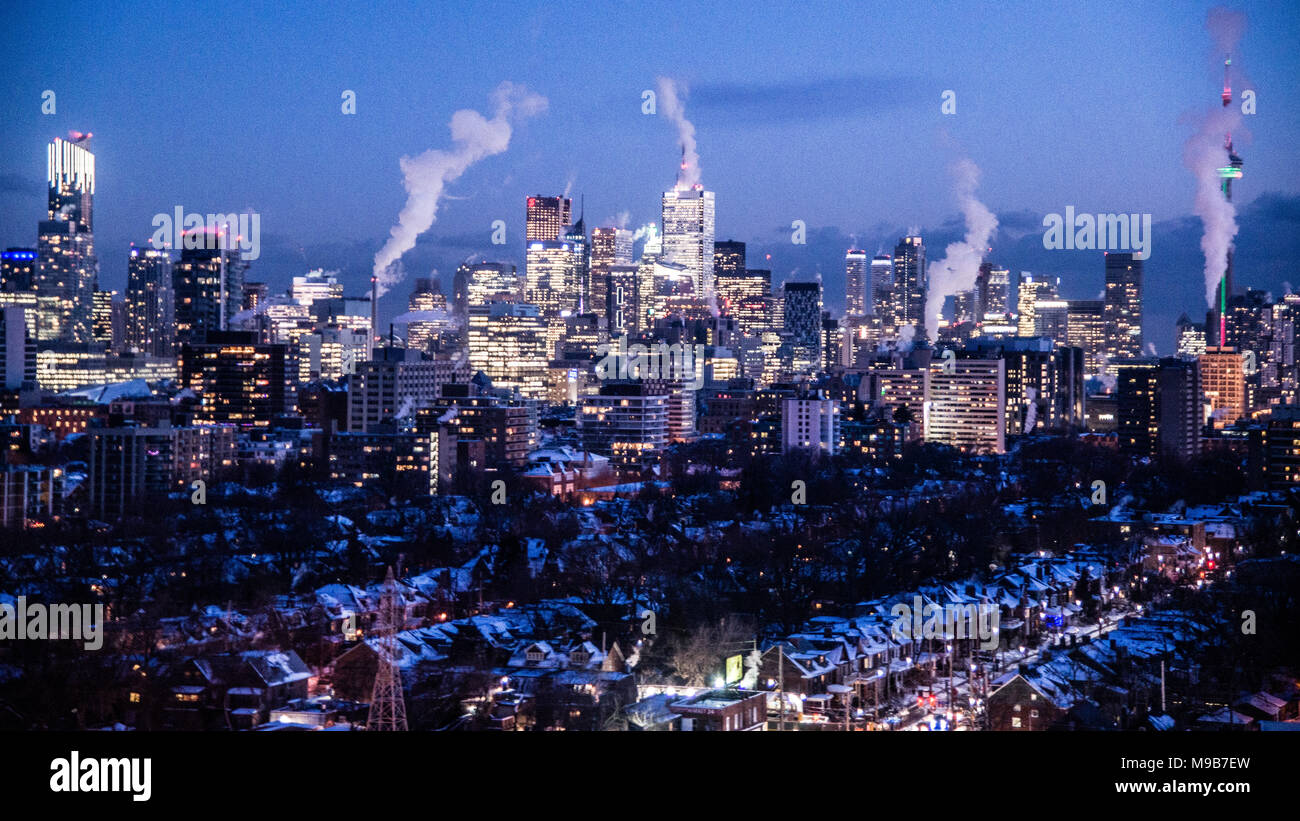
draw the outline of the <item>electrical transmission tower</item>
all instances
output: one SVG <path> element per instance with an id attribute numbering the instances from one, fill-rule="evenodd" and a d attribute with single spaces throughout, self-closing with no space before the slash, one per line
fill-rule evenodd
<path id="1" fill-rule="evenodd" d="M 404 609 L 392 568 L 389 566 L 382 591 L 379 614 L 377 653 L 378 663 L 367 724 L 367 731 L 408 731 L 400 670 L 397 665 L 398 653 L 397 635 L 404 623 Z"/>

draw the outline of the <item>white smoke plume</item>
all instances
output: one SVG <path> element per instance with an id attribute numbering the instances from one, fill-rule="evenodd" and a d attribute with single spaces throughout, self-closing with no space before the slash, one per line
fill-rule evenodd
<path id="1" fill-rule="evenodd" d="M 659 77 L 657 81 L 659 102 L 658 111 L 675 125 L 682 150 L 682 164 L 679 170 L 676 186 L 677 190 L 688 190 L 700 182 L 701 176 L 694 124 L 684 116 L 684 99 L 687 89 L 683 86 L 679 97 L 677 84 L 671 78 Z"/>
<path id="2" fill-rule="evenodd" d="M 436 218 L 438 206 L 447 184 L 457 179 L 472 165 L 483 158 L 504 152 L 508 148 L 512 133 L 512 124 L 545 111 L 549 102 L 546 98 L 528 91 L 524 86 L 505 81 L 490 95 L 494 106 L 494 116 L 490 119 L 471 109 L 460 109 L 451 116 L 450 129 L 454 147 L 450 149 L 430 149 L 415 157 L 403 156 L 400 161 L 408 197 L 388 240 L 375 256 L 373 269 L 380 297 L 399 282 L 403 275 L 396 263 L 414 246 L 418 236 L 430 228 Z"/>
<path id="3" fill-rule="evenodd" d="M 911 351 L 915 343 L 916 329 L 915 325 L 908 324 L 901 327 L 898 335 L 896 347 L 898 351 L 906 353 Z"/>
<path id="4" fill-rule="evenodd" d="M 1197 131 L 1184 145 L 1184 164 L 1195 175 L 1196 185 L 1194 211 L 1203 221 L 1201 247 L 1205 258 L 1204 275 L 1206 301 L 1209 306 L 1214 304 L 1218 285 L 1227 268 L 1229 252 L 1238 230 L 1235 205 L 1225 198 L 1221 190 L 1218 169 L 1229 165 L 1229 153 L 1225 145 L 1225 136 L 1230 133 L 1239 134 L 1243 115 L 1237 100 L 1231 100 L 1227 106 L 1217 103 L 1197 119 Z M 1216 6 L 1208 13 L 1206 26 L 1214 41 L 1215 55 L 1228 55 L 1234 50 L 1244 30 L 1245 15 Z"/>
<path id="5" fill-rule="evenodd" d="M 937 336 L 937 316 L 942 310 L 945 298 L 974 286 L 985 251 L 998 223 L 993 213 L 974 196 L 981 172 L 972 160 L 963 158 L 951 166 L 956 196 L 965 219 L 966 231 L 964 239 L 947 245 L 943 259 L 929 266 L 924 318 L 931 340 Z"/>
<path id="6" fill-rule="evenodd" d="M 1037 406 L 1038 394 L 1036 388 L 1030 387 L 1026 387 L 1025 392 L 1026 406 L 1026 414 L 1024 422 L 1024 431 L 1027 433 L 1032 433 L 1036 427 L 1038 410 Z"/>

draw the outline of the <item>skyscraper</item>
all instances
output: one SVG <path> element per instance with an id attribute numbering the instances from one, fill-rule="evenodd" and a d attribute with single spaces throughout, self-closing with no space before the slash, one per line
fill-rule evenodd
<path id="1" fill-rule="evenodd" d="M 866 316 L 871 310 L 872 302 L 870 270 L 866 252 L 858 249 L 850 249 L 845 254 L 846 279 L 845 316 L 851 318 Z"/>
<path id="2" fill-rule="evenodd" d="M 578 261 L 574 246 L 568 242 L 553 240 L 549 241 L 529 241 L 526 251 L 526 269 L 525 300 L 539 307 L 547 313 L 558 314 L 563 311 L 575 311 L 577 307 L 577 294 Z"/>
<path id="3" fill-rule="evenodd" d="M 1106 339 L 1105 354 L 1112 362 L 1118 359 L 1139 357 L 1142 353 L 1142 279 L 1143 262 L 1130 252 L 1108 252 L 1105 256 L 1105 307 Z"/>
<path id="4" fill-rule="evenodd" d="M 38 223 L 38 256 L 35 277 L 36 292 L 43 301 L 37 336 L 42 340 L 88 343 L 92 340 L 93 293 L 97 288 L 98 264 L 94 250 L 93 221 L 93 199 L 95 184 L 95 157 L 84 145 L 54 138 L 47 150 L 48 208 L 47 220 Z"/>
<path id="5" fill-rule="evenodd" d="M 1205 401 L 1209 407 L 1211 422 L 1216 429 L 1230 426 L 1239 419 L 1246 416 L 1248 411 L 1245 387 L 1244 356 L 1234 348 L 1228 347 L 1208 346 L 1198 359 L 1201 387 Z"/>
<path id="6" fill-rule="evenodd" d="M 926 322 L 924 308 L 927 282 L 925 248 L 921 236 L 906 236 L 895 246 L 893 262 L 893 303 L 895 327 L 900 331 L 905 326 L 911 325 L 916 327 L 918 339 L 925 334 Z"/>
<path id="7" fill-rule="evenodd" d="M 662 196 L 663 261 L 682 265 L 691 275 L 696 296 L 709 303 L 714 299 L 714 270 L 715 201 L 713 192 L 704 190 L 699 184 L 690 189 L 667 191 Z"/>
<path id="8" fill-rule="evenodd" d="M 127 312 L 127 344 L 145 353 L 157 356 L 172 356 L 175 352 L 175 321 L 171 257 L 167 250 L 131 246 L 128 257 Z"/>
<path id="9" fill-rule="evenodd" d="M 531 243 L 535 241 L 557 241 L 561 234 L 571 223 L 571 200 L 563 196 L 553 197 L 531 196 L 527 198 L 526 213 L 526 242 Z"/>
<path id="10" fill-rule="evenodd" d="M 729 240 L 725 241 L 714 241 L 714 271 L 715 281 L 722 276 L 728 276 L 735 277 L 744 275 L 746 268 L 746 246 L 744 242 Z"/>
<path id="11" fill-rule="evenodd" d="M 1102 370 L 1105 340 L 1104 300 L 1069 300 L 1067 312 L 1067 344 L 1083 350 L 1085 373 L 1093 375 L 1100 374 Z"/>
<path id="12" fill-rule="evenodd" d="M 1054 300 L 1058 294 L 1059 278 L 1036 277 L 1026 272 L 1021 272 L 1017 295 L 1018 331 L 1019 336 L 1031 337 L 1037 334 L 1037 326 L 1035 306 L 1041 300 Z"/>
<path id="13" fill-rule="evenodd" d="M 592 230 L 591 241 L 591 264 L 593 269 L 613 265 L 624 265 L 631 264 L 633 260 L 633 233 L 625 229 L 613 227 L 599 227 Z"/>
<path id="14" fill-rule="evenodd" d="M 173 268 L 173 286 L 177 344 L 202 342 L 208 333 L 226 330 L 230 318 L 241 310 L 243 301 L 243 286 L 247 263 L 241 259 L 238 248 L 213 232 L 202 229 L 186 233 L 180 259 Z"/>
<path id="15" fill-rule="evenodd" d="M 807 349 L 807 358 L 814 363 L 820 363 L 822 301 L 821 282 L 785 282 L 783 288 L 785 297 L 784 302 L 784 330 L 793 345 Z"/>

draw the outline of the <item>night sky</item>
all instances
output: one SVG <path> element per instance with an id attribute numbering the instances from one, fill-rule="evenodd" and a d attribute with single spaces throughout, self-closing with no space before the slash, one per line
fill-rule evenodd
<path id="1" fill-rule="evenodd" d="M 521 263 L 525 195 L 584 194 L 588 225 L 659 221 L 659 193 L 672 184 L 679 155 L 676 133 L 666 118 L 641 114 L 642 94 L 662 74 L 687 86 L 686 115 L 696 126 L 704 185 L 717 193 L 717 236 L 751 243 L 751 267 L 771 267 L 775 281 L 823 275 L 828 307 L 843 308 L 843 251 L 853 241 L 873 252 L 909 229 L 921 229 L 933 261 L 962 233 L 948 166 L 968 156 L 984 174 L 977 194 L 1002 221 L 990 258 L 1015 269 L 1062 275 L 1066 297 L 1094 297 L 1102 287 L 1101 253 L 1043 250 L 1041 217 L 1073 205 L 1078 211 L 1150 213 L 1157 228 L 1148 272 L 1146 334 L 1162 353 L 1172 352 L 1173 321 L 1181 311 L 1204 313 L 1198 219 L 1192 216 L 1193 180 L 1182 160 L 1190 119 L 1217 104 L 1222 63 L 1204 26 L 1209 3 L 983 4 L 763 4 L 742 13 L 730 4 L 605 4 L 548 2 L 530 10 L 512 3 L 409 4 L 361 17 L 336 5 L 284 2 L 269 5 L 143 3 L 127 14 L 117 5 L 5 4 L 0 40 L 0 245 L 32 246 L 44 206 L 45 143 L 72 130 L 92 131 L 97 164 L 96 235 L 103 288 L 125 288 L 127 242 L 147 240 L 153 215 L 180 206 L 201 213 L 252 209 L 262 215 L 262 255 L 248 275 L 279 290 L 310 266 L 339 269 L 350 293 L 365 293 L 373 259 L 406 200 L 398 158 L 451 145 L 447 123 L 458 108 L 492 114 L 488 94 L 506 79 L 548 98 L 548 111 L 518 124 L 506 152 L 480 160 L 447 187 L 435 224 L 404 261 L 410 277 L 439 269 L 446 292 L 456 264 L 471 253 Z M 1282 292 L 1284 282 L 1300 280 L 1294 261 L 1300 250 L 1300 105 L 1293 88 L 1300 71 L 1300 13 L 1294 3 L 1244 3 L 1248 24 L 1235 63 L 1257 95 L 1258 112 L 1236 138 L 1246 174 L 1233 190 L 1239 209 L 1237 283 Z M 409 288 L 400 284 L 381 306 L 385 317 L 402 312 Z M 794 219 L 808 224 L 808 246 L 789 244 Z M 491 245 L 491 222 L 506 220 L 509 244 Z M 344 89 L 357 92 L 356 116 L 339 111 Z M 939 112 L 944 89 L 957 92 L 956 115 Z M 57 93 L 57 114 L 40 113 L 45 89 Z"/>

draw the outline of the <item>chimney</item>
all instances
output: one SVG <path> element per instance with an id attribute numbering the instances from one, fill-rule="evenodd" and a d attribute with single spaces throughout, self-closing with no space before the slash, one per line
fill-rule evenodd
<path id="1" fill-rule="evenodd" d="M 371 311 L 368 348 L 370 352 L 370 356 L 373 360 L 374 354 L 375 342 L 377 331 L 377 277 L 372 275 L 371 282 L 372 286 L 371 299 Z"/>

